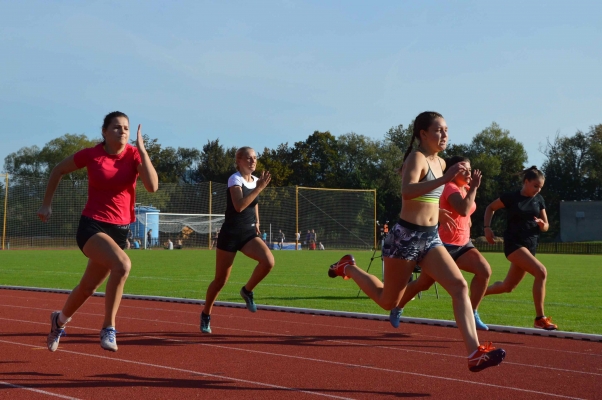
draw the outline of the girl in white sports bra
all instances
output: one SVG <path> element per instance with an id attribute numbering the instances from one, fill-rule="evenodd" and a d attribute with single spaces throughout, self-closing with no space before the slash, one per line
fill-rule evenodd
<path id="1" fill-rule="evenodd" d="M 351 255 L 347 255 L 329 268 L 329 276 L 354 280 L 361 289 L 380 306 L 386 310 L 391 310 L 398 304 L 416 264 L 420 263 L 422 271 L 439 283 L 452 297 L 455 318 L 465 344 L 468 355 L 468 368 L 475 373 L 487 367 L 498 365 L 505 358 L 505 350 L 495 349 L 491 344 L 479 345 L 473 312 L 468 293 L 468 286 L 459 269 L 443 246 L 438 234 L 439 210 L 439 199 L 445 183 L 449 182 L 459 173 L 466 169 L 465 163 L 458 163 L 450 167 L 444 175 L 445 163 L 436 155 L 447 147 L 447 125 L 442 115 L 434 112 L 423 112 L 415 118 L 413 137 L 404 157 L 404 162 L 401 170 L 402 178 L 402 206 L 399 222 L 391 229 L 383 247 L 384 273 L 384 283 L 374 276 L 359 268 Z M 418 149 L 413 150 L 414 141 L 418 141 Z"/>

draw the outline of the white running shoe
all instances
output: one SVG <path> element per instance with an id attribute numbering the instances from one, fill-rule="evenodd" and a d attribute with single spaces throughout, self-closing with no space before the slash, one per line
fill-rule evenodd
<path id="1" fill-rule="evenodd" d="M 119 349 L 116 342 L 116 334 L 117 332 L 114 327 L 108 327 L 100 330 L 100 344 L 103 349 L 115 352 Z"/>
<path id="2" fill-rule="evenodd" d="M 57 350 L 59 343 L 60 337 L 66 335 L 63 325 L 62 327 L 58 325 L 58 318 L 60 314 L 60 311 L 56 311 L 51 313 L 50 320 L 51 324 L 51 328 L 50 332 L 47 337 L 47 344 L 49 351 L 53 352 Z"/>

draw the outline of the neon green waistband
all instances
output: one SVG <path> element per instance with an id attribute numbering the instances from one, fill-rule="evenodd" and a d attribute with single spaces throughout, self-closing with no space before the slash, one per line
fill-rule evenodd
<path id="1" fill-rule="evenodd" d="M 434 203 L 438 204 L 439 202 L 439 198 L 437 197 L 427 197 L 423 195 L 410 200 L 428 203 Z"/>

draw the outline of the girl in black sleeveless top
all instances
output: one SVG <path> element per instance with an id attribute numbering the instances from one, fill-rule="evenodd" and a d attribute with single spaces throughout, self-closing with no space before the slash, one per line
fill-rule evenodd
<path id="1" fill-rule="evenodd" d="M 216 259 L 216 272 L 215 277 L 208 287 L 203 311 L 201 315 L 201 321 L 200 328 L 203 333 L 211 333 L 210 322 L 210 316 L 213 305 L 219 293 L 228 280 L 236 253 L 238 251 L 259 262 L 246 285 L 241 288 L 240 295 L 245 301 L 248 310 L 252 312 L 256 311 L 253 294 L 253 289 L 264 279 L 274 266 L 274 258 L 267 246 L 260 237 L 258 202 L 257 198 L 259 194 L 269 183 L 271 179 L 269 172 L 263 171 L 259 179 L 252 175 L 256 168 L 257 158 L 255 151 L 249 147 L 242 147 L 236 151 L 236 165 L 238 171 L 229 178 L 227 193 L 227 206 L 225 216 L 225 221 L 222 226 L 217 240 Z"/>
<path id="2" fill-rule="evenodd" d="M 533 296 L 536 313 L 534 327 L 549 330 L 557 330 L 557 325 L 553 323 L 550 317 L 546 317 L 544 311 L 547 271 L 544 265 L 535 257 L 540 231 L 545 232 L 549 228 L 544 199 L 539 193 L 544 184 L 545 180 L 544 174 L 534 166 L 523 172 L 523 186 L 520 191 L 504 193 L 487 207 L 484 218 L 485 234 L 489 243 L 494 244 L 494 234 L 490 226 L 494 212 L 505 207 L 507 211 L 507 226 L 504 236 L 504 252 L 511 265 L 505 280 L 496 282 L 487 288 L 486 295 L 509 293 L 517 286 L 527 273 L 534 275 Z"/>

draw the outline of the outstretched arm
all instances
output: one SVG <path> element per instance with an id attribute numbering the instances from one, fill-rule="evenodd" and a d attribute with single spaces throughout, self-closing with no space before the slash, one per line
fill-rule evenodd
<path id="1" fill-rule="evenodd" d="M 406 160 L 402 169 L 402 196 L 403 200 L 410 200 L 425 194 L 452 180 L 457 174 L 466 169 L 466 164 L 462 162 L 456 164 L 449 168 L 444 175 L 431 181 L 420 182 L 422 171 L 428 168 L 426 157 L 421 153 L 414 151 Z"/>
<path id="2" fill-rule="evenodd" d="M 143 138 L 141 132 L 141 125 L 138 126 L 136 145 L 141 158 L 141 164 L 138 165 L 137 170 L 143 183 L 145 187 L 148 192 L 156 192 L 158 189 L 158 176 L 156 171 L 149 157 L 144 145 Z"/>
<path id="3" fill-rule="evenodd" d="M 455 211 L 460 215 L 464 217 L 468 216 L 473 205 L 475 201 L 477 190 L 480 185 L 481 181 L 481 172 L 478 170 L 474 170 L 472 174 L 472 179 L 470 187 L 464 198 L 463 199 L 460 193 L 453 193 L 448 197 L 448 201 Z"/>
<path id="4" fill-rule="evenodd" d="M 258 205 L 257 203 L 255 207 L 256 221 L 255 226 L 257 235 L 259 235 L 261 234 L 260 227 L 259 213 L 258 209 Z"/>
<path id="5" fill-rule="evenodd" d="M 246 209 L 265 188 L 271 180 L 271 174 L 267 171 L 263 171 L 260 176 L 256 183 L 256 188 L 251 191 L 247 196 L 243 196 L 242 188 L 239 186 L 232 186 L 229 188 L 232 200 L 233 205 L 235 209 L 239 213 Z"/>
<path id="6" fill-rule="evenodd" d="M 491 223 L 493 215 L 497 210 L 505 207 L 502 201 L 498 198 L 488 205 L 485 212 L 484 217 L 484 229 L 486 238 L 489 243 L 492 244 L 494 243 L 494 233 L 491 227 Z"/>
<path id="7" fill-rule="evenodd" d="M 53 212 L 51 206 L 53 197 L 63 175 L 68 174 L 78 169 L 79 169 L 75 163 L 74 159 L 74 155 L 70 155 L 54 167 L 50 174 L 42 206 L 40 208 L 37 213 L 38 217 L 44 222 L 47 222 Z"/>
<path id="8" fill-rule="evenodd" d="M 544 208 L 540 212 L 540 218 L 535 218 L 535 221 L 538 225 L 541 231 L 544 232 L 548 231 L 549 227 L 549 225 L 547 215 L 547 214 Z"/>

